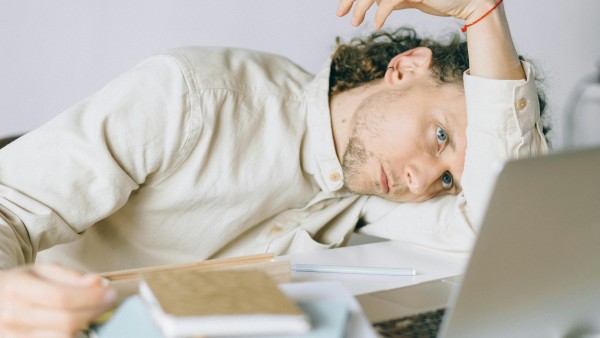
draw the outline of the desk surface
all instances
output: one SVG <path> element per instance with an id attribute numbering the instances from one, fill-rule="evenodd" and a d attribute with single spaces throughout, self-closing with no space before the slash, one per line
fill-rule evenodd
<path id="1" fill-rule="evenodd" d="M 292 282 L 316 281 L 329 282 L 338 282 L 345 286 L 345 290 L 339 287 L 338 283 L 322 283 L 316 289 L 314 285 L 292 284 L 285 286 L 294 290 L 296 299 L 335 299 L 347 301 L 350 313 L 347 329 L 347 338 L 375 338 L 375 334 L 369 322 L 362 312 L 358 303 L 351 295 L 355 295 L 406 286 L 439 278 L 462 274 L 466 263 L 466 258 L 433 251 L 403 243 L 391 241 L 359 244 L 341 248 L 278 257 L 281 259 L 288 259 L 294 264 L 348 265 L 355 266 L 398 267 L 411 267 L 418 273 L 414 276 L 393 276 L 328 273 L 292 272 Z M 119 321 L 115 319 L 107 323 L 107 332 L 113 325 L 117 333 L 133 325 L 129 316 L 124 314 L 125 324 L 120 326 Z M 143 321 L 149 322 L 147 315 L 142 317 Z"/>
<path id="2" fill-rule="evenodd" d="M 353 266 L 398 267 L 414 268 L 418 274 L 414 276 L 393 276 L 303 272 L 292 272 L 292 282 L 313 281 L 339 281 L 354 295 L 406 286 L 440 278 L 462 274 L 466 265 L 467 257 L 438 252 L 404 243 L 392 241 L 384 241 L 375 243 L 357 245 L 329 250 L 283 256 L 280 258 L 288 258 L 294 264 L 348 265 Z"/>

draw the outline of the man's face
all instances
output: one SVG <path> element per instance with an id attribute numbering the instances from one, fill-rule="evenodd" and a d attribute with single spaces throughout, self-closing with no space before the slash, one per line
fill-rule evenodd
<path id="1" fill-rule="evenodd" d="M 352 134 L 342 160 L 346 187 L 355 193 L 379 196 L 389 200 L 404 202 L 414 202 L 423 201 L 439 195 L 456 194 L 460 191 L 460 179 L 463 171 L 466 146 L 466 110 L 465 97 L 462 88 L 456 85 L 440 85 L 430 81 L 416 81 L 402 88 L 386 89 L 373 94 L 362 101 L 354 113 Z"/>

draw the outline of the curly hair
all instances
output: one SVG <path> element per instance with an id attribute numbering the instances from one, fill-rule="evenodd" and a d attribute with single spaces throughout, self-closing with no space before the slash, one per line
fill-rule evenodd
<path id="1" fill-rule="evenodd" d="M 464 38 L 457 34 L 451 35 L 449 40 L 445 42 L 419 37 L 414 28 L 402 27 L 393 32 L 377 31 L 366 37 L 357 37 L 344 44 L 338 36 L 336 40 L 336 48 L 332 56 L 330 74 L 329 91 L 331 95 L 351 89 L 378 79 L 382 78 L 387 70 L 388 64 L 393 57 L 408 50 L 418 47 L 427 47 L 432 50 L 431 70 L 433 79 L 440 84 L 463 84 L 463 74 L 469 67 L 467 44 Z M 545 111 L 546 105 L 545 95 L 538 84 L 538 97 L 542 118 Z M 546 136 L 550 129 L 546 120 L 543 119 L 543 132 Z M 525 58 L 518 56 L 522 61 Z"/>

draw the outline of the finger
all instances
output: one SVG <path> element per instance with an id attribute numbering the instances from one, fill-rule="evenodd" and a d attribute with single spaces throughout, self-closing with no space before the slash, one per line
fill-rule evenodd
<path id="1" fill-rule="evenodd" d="M 11 276 L 10 280 L 4 285 L 4 291 L 9 298 L 14 301 L 23 302 L 51 308 L 80 309 L 106 308 L 109 302 L 113 300 L 116 296 L 115 291 L 111 288 L 105 287 L 101 285 L 81 286 L 75 287 L 54 282 L 43 279 L 31 271 L 27 271 L 15 276 Z"/>
<path id="2" fill-rule="evenodd" d="M 340 0 L 340 1 L 336 10 L 336 15 L 341 17 L 342 16 L 347 15 L 350 10 L 354 2 L 354 0 Z"/>
<path id="3" fill-rule="evenodd" d="M 49 330 L 63 332 L 72 334 L 86 327 L 91 321 L 99 316 L 102 312 L 99 310 L 78 310 L 68 311 L 66 310 L 33 306 L 19 302 L 4 305 L 0 314 L 0 322 L 3 327 L 20 330 L 28 329 L 37 330 Z"/>
<path id="4" fill-rule="evenodd" d="M 12 328 L 4 328 L 0 330 L 0 337 L 5 338 L 20 338 L 24 337 L 33 338 L 72 338 L 73 334 L 66 333 L 57 331 L 38 329 L 32 330 L 34 329 Z"/>
<path id="5" fill-rule="evenodd" d="M 77 271 L 53 264 L 45 264 L 41 265 L 36 265 L 33 271 L 42 277 L 50 281 L 73 286 L 86 286 L 101 285 L 102 281 L 99 276 L 90 274 L 83 274 Z"/>
<path id="6" fill-rule="evenodd" d="M 41 277 L 46 279 L 52 283 L 57 283 L 66 286 L 83 287 L 94 291 L 89 291 L 78 289 L 79 293 L 84 293 L 90 296 L 93 301 L 90 303 L 86 302 L 86 297 L 81 297 L 81 305 L 73 304 L 72 308 L 85 308 L 89 306 L 96 310 L 99 306 L 103 309 L 109 307 L 116 298 L 116 291 L 110 287 L 105 282 L 99 275 L 89 274 L 85 274 L 54 264 L 37 265 L 34 271 Z M 103 293 L 102 300 L 103 304 L 99 304 L 96 297 L 92 293 Z"/>
<path id="7" fill-rule="evenodd" d="M 366 13 L 373 4 L 374 4 L 375 0 L 357 0 L 356 3 L 352 16 L 351 24 L 355 26 L 357 26 L 361 24 L 364 20 Z"/>
<path id="8" fill-rule="evenodd" d="M 387 19 L 394 10 L 399 10 L 412 7 L 410 4 L 403 0 L 384 0 L 380 2 L 375 14 L 374 23 L 374 29 L 380 29 L 384 24 Z"/>
<path id="9" fill-rule="evenodd" d="M 374 22 L 374 28 L 376 29 L 380 29 L 389 16 L 395 8 L 391 1 L 382 1 L 377 9 L 375 13 Z"/>

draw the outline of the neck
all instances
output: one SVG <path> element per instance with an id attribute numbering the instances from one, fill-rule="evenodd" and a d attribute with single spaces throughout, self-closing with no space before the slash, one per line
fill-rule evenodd
<path id="1" fill-rule="evenodd" d="M 331 116 L 333 136 L 338 159 L 343 163 L 343 156 L 346 150 L 347 145 L 354 128 L 354 116 L 357 109 L 364 100 L 371 95 L 379 91 L 383 88 L 384 84 L 382 80 L 377 80 L 370 83 L 362 85 L 358 87 L 332 95 L 329 101 L 329 105 Z"/>

